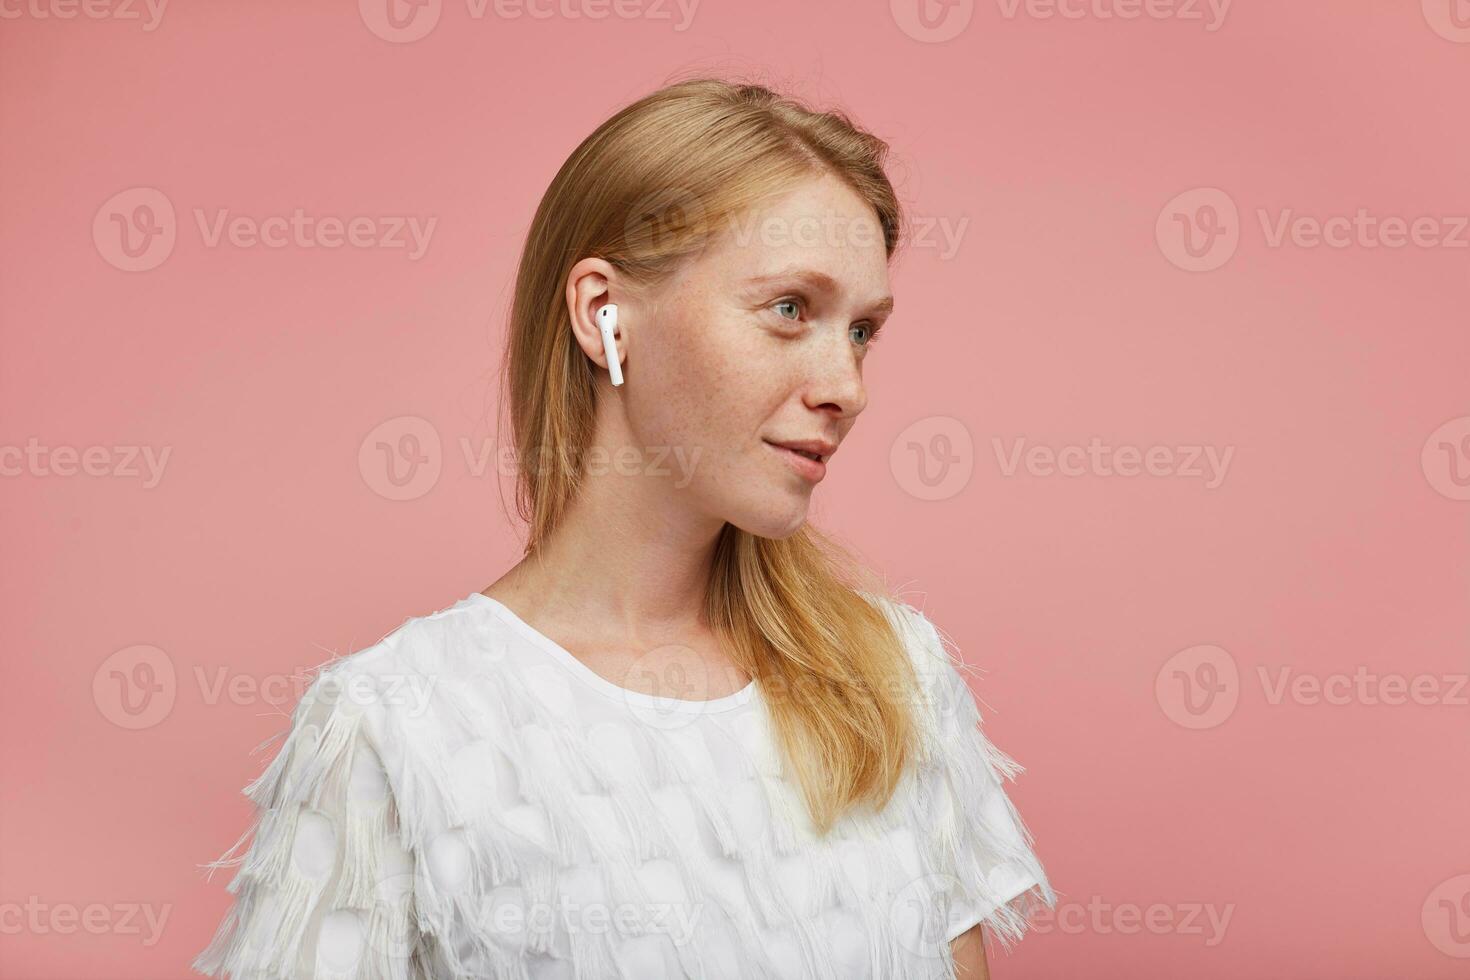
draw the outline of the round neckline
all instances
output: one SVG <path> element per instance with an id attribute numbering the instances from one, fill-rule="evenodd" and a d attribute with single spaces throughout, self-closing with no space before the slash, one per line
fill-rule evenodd
<path id="1" fill-rule="evenodd" d="M 473 592 L 466 599 L 481 603 L 519 634 L 550 655 L 567 669 L 603 695 L 630 704 L 657 711 L 707 712 L 728 710 L 746 704 L 756 692 L 757 683 L 754 679 L 740 690 L 718 698 L 703 700 L 691 700 L 657 696 L 623 687 L 593 670 L 569 651 L 531 626 L 505 604 L 481 592 Z"/>

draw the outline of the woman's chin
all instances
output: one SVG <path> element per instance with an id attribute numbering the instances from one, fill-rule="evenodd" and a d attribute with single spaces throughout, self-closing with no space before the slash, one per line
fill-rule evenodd
<path id="1" fill-rule="evenodd" d="M 727 517 L 728 522 L 751 534 L 764 538 L 783 539 L 797 532 L 805 524 L 808 514 L 809 497 L 802 495 L 800 500 L 783 501 L 779 506 L 774 502 L 763 508 L 754 508 Z"/>

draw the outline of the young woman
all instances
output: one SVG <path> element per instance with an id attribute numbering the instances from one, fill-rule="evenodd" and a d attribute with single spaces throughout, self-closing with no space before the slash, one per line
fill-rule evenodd
<path id="1" fill-rule="evenodd" d="M 245 792 L 260 807 L 254 830 L 211 867 L 236 866 L 234 906 L 195 969 L 238 978 L 833 978 L 985 977 L 984 926 L 1008 945 L 1022 937 L 1030 910 L 1056 899 L 1002 782 L 1020 769 L 981 734 L 975 700 L 932 623 L 805 522 L 813 490 L 866 403 L 862 366 L 892 305 L 887 269 L 900 235 L 900 210 L 882 166 L 887 146 L 837 113 L 816 113 L 763 87 L 700 79 L 667 86 L 617 113 L 581 144 L 557 173 L 531 224 L 515 288 L 505 375 L 518 462 L 517 505 L 529 528 L 525 559 L 492 584 L 319 669 L 273 763 Z M 612 305 L 618 322 L 607 344 L 598 323 Z"/>

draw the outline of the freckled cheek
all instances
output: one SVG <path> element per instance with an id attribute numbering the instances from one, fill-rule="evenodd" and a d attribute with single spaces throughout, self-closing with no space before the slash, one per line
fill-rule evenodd
<path id="1" fill-rule="evenodd" d="M 740 330 L 724 326 L 716 327 L 689 325 L 659 360 L 661 370 L 670 373 L 666 383 L 659 386 L 665 393 L 664 420 L 670 443 L 723 456 L 744 451 L 758 436 L 769 373 L 759 365 L 758 346 L 743 338 Z"/>

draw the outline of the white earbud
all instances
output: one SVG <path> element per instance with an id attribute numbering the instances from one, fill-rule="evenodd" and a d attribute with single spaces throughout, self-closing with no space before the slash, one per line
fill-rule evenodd
<path id="1" fill-rule="evenodd" d="M 618 308 L 616 304 L 605 304 L 598 310 L 597 317 L 612 384 L 617 387 L 623 383 L 623 379 L 615 341 L 615 335 L 618 319 L 617 314 Z"/>

